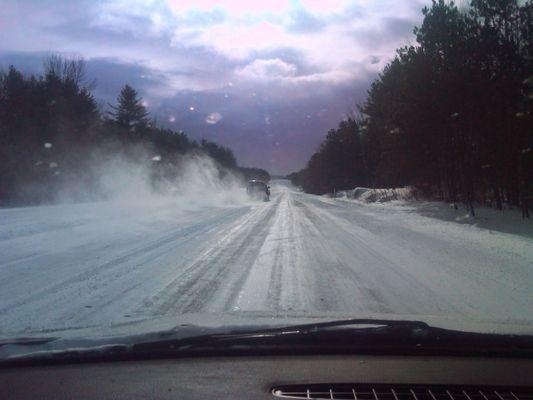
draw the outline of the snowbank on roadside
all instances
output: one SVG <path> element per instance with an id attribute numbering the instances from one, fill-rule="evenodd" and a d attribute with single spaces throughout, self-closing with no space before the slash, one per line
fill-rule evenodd
<path id="1" fill-rule="evenodd" d="M 335 192 L 335 198 L 349 202 L 362 203 L 382 210 L 391 206 L 398 210 L 444 221 L 474 226 L 480 229 L 486 229 L 496 232 L 502 232 L 525 237 L 533 238 L 533 220 L 522 219 L 520 209 L 512 208 L 501 211 L 485 206 L 475 205 L 475 216 L 470 215 L 468 208 L 463 204 L 456 205 L 439 201 L 424 200 L 417 197 L 413 187 L 395 188 L 370 188 L 358 187 L 352 190 Z"/>
<path id="2" fill-rule="evenodd" d="M 420 215 L 426 217 L 437 219 L 441 221 L 452 222 L 475 227 L 482 230 L 488 230 L 494 232 L 501 232 L 525 237 L 533 239 L 533 220 L 527 219 L 522 219 L 520 210 L 516 208 L 501 211 L 490 207 L 475 205 L 475 216 L 470 215 L 468 208 L 463 204 L 458 204 L 456 209 L 453 204 L 437 201 L 411 201 L 409 202 L 400 202 L 394 203 L 394 207 L 406 212 Z"/>
<path id="3" fill-rule="evenodd" d="M 412 187 L 396 188 L 370 188 L 358 187 L 352 190 L 338 191 L 335 195 L 336 198 L 344 198 L 356 200 L 368 203 L 373 203 L 378 202 L 380 203 L 398 200 L 412 200 L 415 198 L 413 189 Z"/>

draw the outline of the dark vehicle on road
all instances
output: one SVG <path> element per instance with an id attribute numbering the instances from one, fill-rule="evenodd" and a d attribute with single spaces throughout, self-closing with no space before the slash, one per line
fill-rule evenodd
<path id="1" fill-rule="evenodd" d="M 249 197 L 255 200 L 259 200 L 268 201 L 270 200 L 270 187 L 265 182 L 258 180 L 250 180 L 247 184 L 246 190 Z"/>

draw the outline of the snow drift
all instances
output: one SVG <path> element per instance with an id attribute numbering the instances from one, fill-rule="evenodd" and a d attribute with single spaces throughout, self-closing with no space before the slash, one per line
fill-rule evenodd
<path id="1" fill-rule="evenodd" d="M 358 187 L 352 190 L 338 191 L 335 195 L 335 197 L 346 198 L 361 201 L 367 203 L 371 203 L 380 202 L 380 203 L 398 200 L 413 200 L 415 197 L 413 188 L 409 187 L 399 188 L 370 188 Z"/>

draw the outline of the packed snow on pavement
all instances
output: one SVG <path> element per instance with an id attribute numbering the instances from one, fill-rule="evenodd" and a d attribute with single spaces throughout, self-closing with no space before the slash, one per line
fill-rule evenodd
<path id="1" fill-rule="evenodd" d="M 274 315 L 293 313 L 313 315 L 336 312 L 354 316 L 373 313 L 445 316 L 469 319 L 524 323 L 533 322 L 533 229 L 530 221 L 521 221 L 511 212 L 481 216 L 476 220 L 464 219 L 462 211 L 448 210 L 435 203 L 375 204 L 310 195 L 298 191 L 286 181 L 272 182 L 271 202 L 250 202 L 240 193 L 201 203 L 193 202 L 185 206 L 182 199 L 162 198 L 151 202 L 115 201 L 5 209 L 0 212 L 0 336 L 97 326 L 190 313 L 236 313 L 250 311 L 270 312 Z"/>

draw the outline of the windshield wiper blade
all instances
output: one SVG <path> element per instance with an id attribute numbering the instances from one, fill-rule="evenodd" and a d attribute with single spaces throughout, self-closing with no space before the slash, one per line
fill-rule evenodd
<path id="1" fill-rule="evenodd" d="M 347 319 L 315 323 L 263 328 L 238 328 L 229 332 L 208 334 L 184 338 L 168 337 L 164 339 L 133 344 L 132 351 L 138 354 L 172 354 L 198 352 L 203 350 L 228 352 L 237 349 L 244 351 L 271 351 L 278 352 L 288 348 L 295 350 L 314 349 L 352 348 L 355 346 L 360 349 L 369 345 L 375 345 L 387 343 L 394 343 L 406 346 L 410 342 L 417 343 L 422 338 L 426 337 L 433 328 L 421 321 L 390 320 L 376 319 Z"/>
<path id="2" fill-rule="evenodd" d="M 305 344 L 309 346 L 317 344 L 317 339 L 327 332 L 344 331 L 366 333 L 370 331 L 385 333 L 393 327 L 397 335 L 401 329 L 410 332 L 425 332 L 429 327 L 426 323 L 415 321 L 397 321 L 366 319 L 351 319 L 325 322 L 275 327 L 240 326 L 216 328 L 195 327 L 190 325 L 173 330 L 135 337 L 132 345 L 132 338 L 118 338 L 108 343 L 88 340 L 81 346 L 59 348 L 46 346 L 50 342 L 57 340 L 60 346 L 61 338 L 20 338 L 4 341 L 3 344 L 16 346 L 37 345 L 42 344 L 46 347 L 32 352 L 14 355 L 0 360 L 0 365 L 23 362 L 69 362 L 88 361 L 99 359 L 132 357 L 134 358 L 175 356 L 201 352 L 209 349 L 209 353 L 226 350 L 233 351 L 237 348 L 250 350 L 283 349 L 284 343 L 298 341 L 301 347 Z M 126 345 L 123 341 L 131 343 Z"/>
<path id="3" fill-rule="evenodd" d="M 59 339 L 58 337 L 16 337 L 18 338 L 0 340 L 0 347 L 10 345 L 22 345 L 26 346 L 37 345 L 41 345 L 47 343 L 52 342 Z"/>
<path id="4" fill-rule="evenodd" d="M 189 356 L 217 356 L 305 354 L 358 354 L 381 355 L 461 355 L 468 356 L 481 355 L 533 357 L 533 335 L 505 335 L 465 332 L 433 327 L 421 321 L 368 319 L 349 319 L 334 321 L 276 327 L 259 327 L 241 326 L 214 328 L 199 327 L 190 325 L 183 328 L 137 337 L 133 342 L 127 338 L 116 338 L 104 344 L 100 341 L 98 346 L 87 345 L 82 347 L 50 351 L 40 351 L 2 360 L 0 366 L 41 363 L 62 363 L 129 360 L 138 359 L 171 358 Z"/>
<path id="5" fill-rule="evenodd" d="M 510 335 L 475 333 L 432 327 L 421 321 L 362 319 L 352 319 L 272 328 L 245 330 L 240 329 L 227 333 L 216 333 L 177 339 L 171 338 L 134 344 L 131 351 L 139 355 L 164 356 L 198 354 L 230 354 L 239 353 L 246 354 L 316 353 L 404 354 L 412 354 L 515 355 L 529 357 L 533 356 L 533 336 L 525 335 Z"/>
<path id="6" fill-rule="evenodd" d="M 281 333 L 293 332 L 308 333 L 326 330 L 329 328 L 359 330 L 385 329 L 386 330 L 391 328 L 398 329 L 400 328 L 417 331 L 430 329 L 430 326 L 426 323 L 422 321 L 400 320 L 372 319 L 366 318 L 368 319 L 348 319 L 314 323 L 291 325 L 284 327 L 267 328 L 262 332 Z"/>

